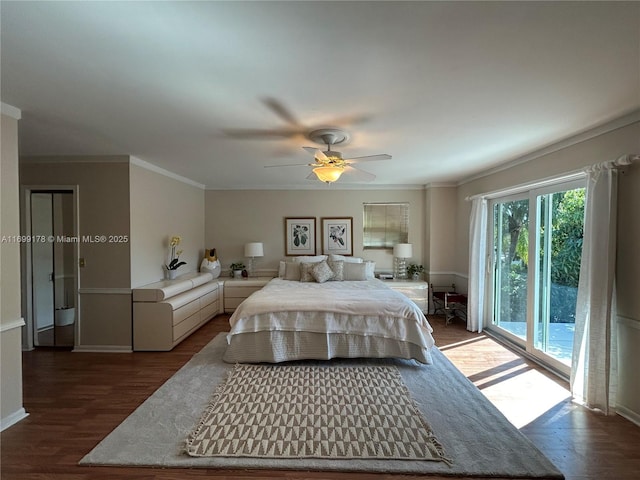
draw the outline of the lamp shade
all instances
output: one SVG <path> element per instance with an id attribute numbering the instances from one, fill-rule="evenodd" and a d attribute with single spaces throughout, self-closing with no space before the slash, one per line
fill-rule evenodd
<path id="1" fill-rule="evenodd" d="M 330 166 L 315 167 L 313 170 L 319 180 L 328 183 L 336 182 L 344 171 L 344 167 Z"/>
<path id="2" fill-rule="evenodd" d="M 394 257 L 399 258 L 408 258 L 412 257 L 412 244 L 404 243 L 394 245 L 393 253 Z"/>
<path id="3" fill-rule="evenodd" d="M 244 257 L 261 257 L 264 255 L 263 250 L 263 243 L 259 242 L 253 242 L 249 243 L 246 243 L 244 247 Z"/>

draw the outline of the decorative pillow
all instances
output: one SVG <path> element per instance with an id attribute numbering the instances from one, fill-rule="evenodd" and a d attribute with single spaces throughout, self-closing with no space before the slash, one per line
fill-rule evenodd
<path id="1" fill-rule="evenodd" d="M 286 269 L 286 262 L 284 261 L 280 261 L 279 264 L 278 274 L 278 278 L 284 278 Z"/>
<path id="2" fill-rule="evenodd" d="M 345 261 L 337 261 L 327 260 L 328 265 L 334 273 L 333 278 L 329 279 L 332 281 L 344 281 L 344 269 Z"/>
<path id="3" fill-rule="evenodd" d="M 346 263 L 362 263 L 363 259 L 358 257 L 346 256 L 342 255 L 330 254 L 329 256 L 329 260 L 334 261 L 343 261 Z"/>
<path id="4" fill-rule="evenodd" d="M 344 281 L 363 281 L 367 280 L 367 265 L 363 263 L 344 263 Z"/>
<path id="5" fill-rule="evenodd" d="M 299 264 L 300 266 L 300 282 L 315 282 L 315 279 L 312 274 L 312 268 L 319 262 L 308 263 L 310 262 L 303 262 Z"/>
<path id="6" fill-rule="evenodd" d="M 333 271 L 326 261 L 321 262 L 315 263 L 311 269 L 311 274 L 317 283 L 323 283 L 330 280 L 335 276 Z"/>
<path id="7" fill-rule="evenodd" d="M 364 263 L 366 266 L 366 277 L 369 278 L 375 278 L 375 267 L 376 263 L 373 261 L 365 261 Z"/>
<path id="8" fill-rule="evenodd" d="M 286 262 L 285 267 L 285 273 L 283 278 L 286 280 L 300 281 L 301 275 L 301 264 L 294 262 Z"/>

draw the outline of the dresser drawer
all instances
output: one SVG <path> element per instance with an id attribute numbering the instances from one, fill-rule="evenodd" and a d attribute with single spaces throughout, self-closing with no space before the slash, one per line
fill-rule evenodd
<path id="1" fill-rule="evenodd" d="M 255 292 L 263 288 L 259 286 L 226 286 L 225 289 L 225 297 L 234 298 L 247 298 L 250 294 Z"/>

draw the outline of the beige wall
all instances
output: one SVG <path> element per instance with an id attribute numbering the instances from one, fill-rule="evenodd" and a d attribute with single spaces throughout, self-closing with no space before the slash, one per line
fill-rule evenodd
<path id="1" fill-rule="evenodd" d="M 178 249 L 183 250 L 180 260 L 188 262 L 177 270 L 182 274 L 197 270 L 204 254 L 205 224 L 204 208 L 205 198 L 204 189 L 197 187 L 133 164 L 130 167 L 131 212 L 131 287 L 137 287 L 163 279 L 163 268 L 168 256 L 168 241 L 171 236 L 178 235 L 182 236 L 182 242 Z"/>
<path id="2" fill-rule="evenodd" d="M 426 197 L 426 222 L 425 259 L 428 281 L 438 286 L 444 286 L 456 282 L 456 276 L 454 268 L 456 264 L 455 235 L 457 226 L 457 187 L 451 186 L 435 186 L 427 188 Z"/>
<path id="3" fill-rule="evenodd" d="M 23 323 L 21 316 L 20 247 L 18 242 L 4 241 L 0 243 L 0 414 L 0 430 L 21 419 L 25 414 L 22 401 L 21 327 Z M 0 236 L 16 236 L 20 234 L 19 211 L 18 154 L 18 120 L 2 114 L 0 128 Z"/>
<path id="4" fill-rule="evenodd" d="M 376 270 L 392 271 L 393 265 L 392 253 L 388 250 L 363 250 L 363 202 L 410 202 L 409 242 L 413 244 L 414 261 L 424 263 L 423 251 L 424 237 L 424 190 L 339 190 L 329 187 L 325 190 L 301 191 L 297 190 L 229 191 L 208 190 L 205 194 L 205 248 L 216 248 L 224 270 L 234 261 L 246 261 L 243 255 L 243 245 L 248 242 L 263 242 L 265 256 L 256 262 L 256 270 L 277 269 L 279 260 L 285 259 L 284 217 L 316 217 L 316 252 L 321 254 L 321 217 L 353 217 L 353 255 L 376 261 Z"/>
<path id="5" fill-rule="evenodd" d="M 76 349 L 131 349 L 131 269 L 129 241 L 109 241 L 115 238 L 130 237 L 129 162 L 129 156 L 108 157 L 49 157 L 21 158 L 20 173 L 20 183 L 24 186 L 44 186 L 48 185 L 67 186 L 78 185 L 79 225 L 79 237 L 104 235 L 108 239 L 104 242 L 79 241 L 79 257 L 85 259 L 86 267 L 80 268 L 78 281 L 80 296 Z M 97 295 L 105 295 L 105 301 L 97 302 L 93 299 Z"/>
<path id="6" fill-rule="evenodd" d="M 640 234 L 640 166 L 636 163 L 624 169 L 620 177 L 619 187 L 617 265 L 616 273 L 618 314 L 622 320 L 619 331 L 621 339 L 619 389 L 618 402 L 627 415 L 640 421 L 640 377 L 637 373 L 640 369 L 640 350 L 637 343 L 632 340 L 640 338 L 640 297 L 637 292 L 640 281 L 640 250 L 637 245 Z M 457 199 L 458 207 L 456 253 L 457 261 L 453 268 L 460 272 L 468 273 L 469 224 L 470 204 L 465 198 L 472 195 L 486 193 L 576 171 L 589 165 L 616 159 L 622 155 L 640 153 L 640 121 L 630 125 L 579 143 L 491 175 L 463 184 L 458 188 Z"/>
<path id="7" fill-rule="evenodd" d="M 635 419 L 636 423 L 640 424 L 640 353 L 640 288 L 640 251 L 639 247 L 640 233 L 640 163 L 636 162 L 630 166 L 624 168 L 619 176 L 618 217 L 618 228 L 617 237 L 618 249 L 616 273 L 617 303 L 617 310 L 619 322 L 619 356 L 621 360 L 619 365 L 620 381 L 618 396 L 618 407 L 627 417 Z"/>

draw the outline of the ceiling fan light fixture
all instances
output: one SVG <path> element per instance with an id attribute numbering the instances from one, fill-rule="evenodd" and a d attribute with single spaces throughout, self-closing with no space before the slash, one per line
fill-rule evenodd
<path id="1" fill-rule="evenodd" d="M 321 166 L 313 169 L 313 171 L 316 175 L 319 180 L 326 183 L 332 183 L 338 180 L 344 171 L 344 167 L 330 166 Z"/>

